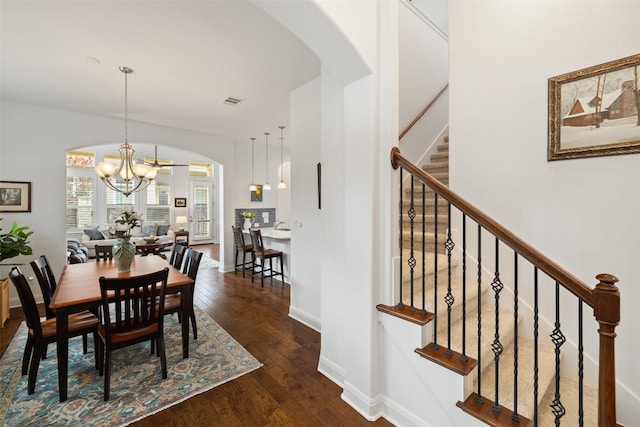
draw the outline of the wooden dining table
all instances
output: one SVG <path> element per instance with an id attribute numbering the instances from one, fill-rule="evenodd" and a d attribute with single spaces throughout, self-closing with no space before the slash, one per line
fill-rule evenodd
<path id="1" fill-rule="evenodd" d="M 99 278 L 103 276 L 108 278 L 136 276 L 155 272 L 169 266 L 167 289 L 181 290 L 182 319 L 189 319 L 191 309 L 190 298 L 192 279 L 171 265 L 164 259 L 156 255 L 144 257 L 136 256 L 132 264 L 130 273 L 118 273 L 115 261 L 106 261 L 71 264 L 65 266 L 49 306 L 56 312 L 57 326 L 57 353 L 59 394 L 60 402 L 67 400 L 68 388 L 68 320 L 69 314 L 85 310 L 95 310 L 102 302 L 99 282 Z M 181 321 L 183 358 L 189 358 L 189 321 Z"/>

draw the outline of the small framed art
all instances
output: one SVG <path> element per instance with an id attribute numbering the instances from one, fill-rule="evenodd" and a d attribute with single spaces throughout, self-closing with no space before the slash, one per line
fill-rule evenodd
<path id="1" fill-rule="evenodd" d="M 31 182 L 7 181 L 0 181 L 0 212 L 31 212 Z"/>

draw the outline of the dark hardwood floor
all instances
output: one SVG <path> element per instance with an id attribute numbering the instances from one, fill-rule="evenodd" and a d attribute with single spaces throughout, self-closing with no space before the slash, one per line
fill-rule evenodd
<path id="1" fill-rule="evenodd" d="M 267 280 L 263 289 L 258 280 L 251 284 L 251 277 L 242 278 L 241 273 L 219 273 L 217 268 L 200 268 L 196 285 L 195 304 L 209 315 L 265 366 L 133 424 L 137 426 L 392 426 L 382 418 L 374 422 L 367 421 L 339 397 L 342 389 L 317 371 L 320 348 L 320 334 L 288 317 L 289 301 L 289 286 Z M 10 319 L 0 331 L 0 354 L 4 353 L 23 317 L 20 308 L 12 310 Z M 204 252 L 204 257 L 218 258 L 218 245 L 201 245 L 193 248 Z"/>

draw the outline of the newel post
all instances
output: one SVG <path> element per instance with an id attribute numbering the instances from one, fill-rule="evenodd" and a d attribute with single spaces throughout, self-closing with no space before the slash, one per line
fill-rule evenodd
<path id="1" fill-rule="evenodd" d="M 594 315 L 599 324 L 600 343 L 599 358 L 598 427 L 613 427 L 617 426 L 616 413 L 616 393 L 615 358 L 615 329 L 620 320 L 620 293 L 615 283 L 619 281 L 615 276 L 607 274 L 600 274 L 595 277 L 600 281 L 593 291 L 593 301 Z"/>

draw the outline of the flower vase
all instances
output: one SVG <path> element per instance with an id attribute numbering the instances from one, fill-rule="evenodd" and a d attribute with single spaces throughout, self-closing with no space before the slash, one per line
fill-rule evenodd
<path id="1" fill-rule="evenodd" d="M 245 218 L 243 227 L 245 230 L 249 230 L 251 228 L 252 224 L 252 222 L 250 218 Z"/>
<path id="2" fill-rule="evenodd" d="M 136 251 L 135 244 L 130 241 L 130 236 L 123 236 L 125 237 L 118 238 L 116 243 L 113 246 L 113 257 L 116 263 L 117 269 L 119 273 L 124 272 L 130 272 L 131 265 L 133 261 Z"/>

